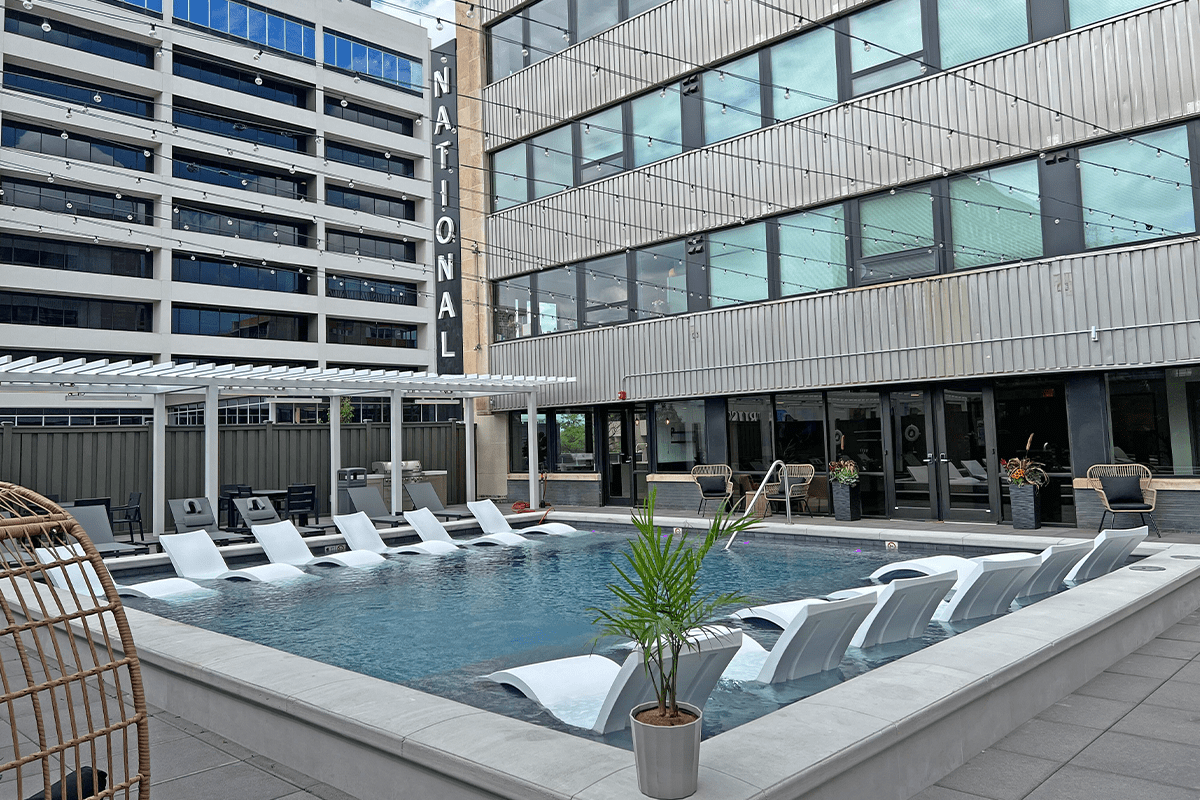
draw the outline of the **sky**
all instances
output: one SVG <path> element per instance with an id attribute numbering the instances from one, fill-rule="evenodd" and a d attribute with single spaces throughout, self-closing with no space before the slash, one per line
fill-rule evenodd
<path id="1" fill-rule="evenodd" d="M 434 47 L 455 37 L 454 21 L 456 12 L 454 0 L 373 0 L 373 7 L 386 13 L 390 13 L 427 28 Z M 436 28 L 436 17 L 441 17 L 444 29 L 439 32 Z M 420 13 L 412 13 L 407 9 L 411 9 Z"/>

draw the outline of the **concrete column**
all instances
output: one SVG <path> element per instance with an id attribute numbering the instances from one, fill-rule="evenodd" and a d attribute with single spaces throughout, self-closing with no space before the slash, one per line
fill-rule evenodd
<path id="1" fill-rule="evenodd" d="M 403 457 L 402 425 L 403 411 L 403 395 L 397 390 L 392 390 L 391 395 L 391 426 L 390 430 L 391 444 L 392 475 L 391 488 L 391 506 L 392 514 L 401 514 L 403 507 L 402 487 L 403 479 L 403 471 L 401 467 L 401 461 Z"/>
<path id="2" fill-rule="evenodd" d="M 529 504 L 531 509 L 539 507 L 538 474 L 538 467 L 539 451 L 537 435 L 538 430 L 537 417 L 537 399 L 536 392 L 528 392 L 527 397 L 527 417 L 528 457 Z"/>
<path id="3" fill-rule="evenodd" d="M 467 502 L 472 502 L 476 500 L 476 465 L 475 442 L 475 397 L 463 398 L 465 433 L 465 477 Z"/>
<path id="4" fill-rule="evenodd" d="M 162 536 L 166 531 L 166 425 L 166 394 L 156 393 L 153 397 L 153 411 L 151 453 L 152 459 L 152 486 L 151 509 L 152 532 L 156 536 Z"/>
<path id="5" fill-rule="evenodd" d="M 332 515 L 342 513 L 338 506 L 338 480 L 337 473 L 341 466 L 340 462 L 341 446 L 341 425 L 340 418 L 341 396 L 330 396 L 329 401 L 330 441 L 330 507 Z"/>
<path id="6" fill-rule="evenodd" d="M 219 422 L 218 411 L 219 389 L 215 384 L 205 388 L 204 430 L 205 451 L 204 492 L 215 514 L 219 504 Z"/>

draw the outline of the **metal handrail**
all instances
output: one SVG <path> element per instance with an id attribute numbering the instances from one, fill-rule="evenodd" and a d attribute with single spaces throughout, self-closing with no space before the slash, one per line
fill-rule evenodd
<path id="1" fill-rule="evenodd" d="M 747 505 L 742 517 L 743 520 L 749 515 L 770 481 L 771 476 L 777 466 L 781 468 L 781 477 L 783 496 L 788 497 L 788 477 L 785 463 L 781 460 L 775 460 L 768 469 L 760 486 Z M 728 550 L 737 534 L 736 530 L 730 537 L 723 550 Z M 790 509 L 791 503 L 787 502 L 787 509 L 788 523 L 791 521 Z"/>

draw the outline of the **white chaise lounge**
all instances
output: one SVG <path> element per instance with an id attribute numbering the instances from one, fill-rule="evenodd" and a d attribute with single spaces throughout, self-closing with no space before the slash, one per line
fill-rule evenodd
<path id="1" fill-rule="evenodd" d="M 404 519 L 411 525 L 423 542 L 438 542 L 449 543 L 455 546 L 475 545 L 482 546 L 510 546 L 524 544 L 529 541 L 522 536 L 509 532 L 494 533 L 470 539 L 453 539 L 442 524 L 429 509 L 422 508 L 404 512 Z"/>
<path id="2" fill-rule="evenodd" d="M 262 546 L 269 560 L 277 564 L 289 564 L 297 567 L 304 566 L 330 566 L 363 567 L 382 563 L 386 560 L 379 554 L 366 551 L 351 551 L 315 557 L 311 552 L 298 531 L 290 520 L 285 520 L 278 523 L 252 526 L 251 530 L 255 538 Z"/>
<path id="3" fill-rule="evenodd" d="M 855 633 L 876 605 L 875 592 L 831 601 L 813 598 L 743 610 L 733 613 L 738 618 L 762 618 L 784 627 L 784 632 L 770 652 L 748 636 L 743 644 L 738 665 L 725 676 L 735 679 L 748 677 L 747 669 L 762 661 L 755 680 L 766 683 L 794 680 L 834 669 L 841 661 Z"/>
<path id="4" fill-rule="evenodd" d="M 337 528 L 342 534 L 352 551 L 366 551 L 384 555 L 438 555 L 460 551 L 459 546 L 450 542 L 438 541 L 426 541 L 394 547 L 389 547 L 384 543 L 371 519 L 363 511 L 345 515 L 336 515 L 332 518 Z"/>
<path id="5" fill-rule="evenodd" d="M 862 648 L 905 641 L 922 636 L 943 598 L 952 589 L 958 578 L 957 572 L 947 572 L 926 576 L 895 580 L 883 586 L 860 587 L 831 593 L 826 599 L 833 600 L 874 593 L 877 603 L 855 632 L 850 642 L 851 646 Z"/>
<path id="6" fill-rule="evenodd" d="M 604 734 L 622 730 L 628 726 L 629 714 L 635 705 L 655 699 L 654 689 L 646 673 L 641 649 L 634 649 L 621 664 L 597 654 L 581 655 L 497 671 L 487 676 L 490 680 L 511 686 L 540 704 L 563 722 Z M 743 635 L 739 629 L 715 626 L 694 634 L 695 649 L 684 649 L 680 656 L 678 667 L 678 699 L 698 707 L 703 707 L 724 670 L 742 645 Z"/>
<path id="7" fill-rule="evenodd" d="M 1139 528 L 1101 531 L 1093 541 L 1091 550 L 1071 571 L 1066 577 L 1066 582 L 1073 585 L 1099 577 L 1123 566 L 1134 550 L 1148 536 L 1148 527 L 1143 526 Z"/>
<path id="8" fill-rule="evenodd" d="M 90 561 L 84 560 L 77 563 L 51 567 L 46 573 L 52 585 L 61 589 L 73 589 L 79 593 L 103 598 L 103 590 L 98 574 Z M 191 581 L 180 578 L 166 578 L 133 585 L 116 584 L 117 593 L 121 596 L 158 599 L 192 593 L 211 593 L 211 591 Z M 49 564 L 74 558 L 84 558 L 82 545 L 72 544 L 47 548 L 35 548 L 35 556 L 40 563 Z"/>
<path id="9" fill-rule="evenodd" d="M 286 564 L 269 564 L 230 570 L 214 542 L 206 531 L 198 530 L 193 532 L 161 536 L 159 540 L 160 545 L 167 554 L 175 571 L 181 576 L 192 579 L 223 579 L 236 581 L 265 582 L 296 579 L 306 574 L 294 566 Z"/>
<path id="10" fill-rule="evenodd" d="M 514 529 L 497 506 L 490 499 L 466 503 L 468 508 L 480 525 L 485 534 L 516 533 L 523 535 L 550 535 L 567 536 L 579 533 L 576 529 L 563 523 L 545 523 L 522 528 L 518 530 Z"/>
<path id="11" fill-rule="evenodd" d="M 956 622 L 1003 614 L 1007 612 L 1015 596 L 1029 581 L 1042 565 L 1041 557 L 1034 554 L 1016 552 L 990 555 L 969 559 L 952 556 L 936 556 L 885 565 L 871 573 L 871 580 L 877 582 L 911 571 L 922 572 L 922 567 L 939 572 L 954 571 L 959 575 L 954 587 L 939 605 L 933 616 L 934 621 Z"/>

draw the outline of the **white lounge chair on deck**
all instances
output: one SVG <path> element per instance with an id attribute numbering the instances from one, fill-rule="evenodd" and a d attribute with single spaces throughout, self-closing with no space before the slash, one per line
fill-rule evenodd
<path id="1" fill-rule="evenodd" d="M 469 509 L 479 523 L 485 534 L 512 533 L 518 533 L 522 535 L 533 535 L 537 534 L 548 535 L 567 536 L 579 533 L 576 529 L 563 523 L 545 523 L 522 528 L 518 530 L 514 529 L 497 506 L 490 499 L 466 503 Z"/>
<path id="2" fill-rule="evenodd" d="M 404 519 L 411 525 L 423 542 L 440 542 L 449 543 L 455 546 L 473 545 L 486 546 L 510 546 L 528 543 L 527 539 L 515 533 L 509 532 L 489 534 L 471 539 L 453 539 L 442 524 L 429 509 L 422 508 L 404 512 Z"/>
<path id="3" fill-rule="evenodd" d="M 635 705 L 655 699 L 654 689 L 645 669 L 642 651 L 634 649 L 621 664 L 603 656 L 592 654 L 563 658 L 495 672 L 487 676 L 490 680 L 513 687 L 540 704 L 563 722 L 604 734 L 622 730 L 628 726 L 629 714 Z M 739 629 L 715 626 L 697 632 L 693 638 L 695 648 L 681 651 L 677 672 L 679 700 L 703 708 L 722 673 L 742 645 L 743 635 Z"/>
<path id="4" fill-rule="evenodd" d="M 452 552 L 456 552 L 460 549 L 457 544 L 441 541 L 426 541 L 394 547 L 389 547 L 384 543 L 371 519 L 363 511 L 345 515 L 336 515 L 332 518 L 337 528 L 342 534 L 352 551 L 365 551 L 385 555 L 409 554 L 416 555 L 438 555 Z"/>
<path id="5" fill-rule="evenodd" d="M 876 604 L 855 632 L 850 642 L 851 646 L 863 648 L 903 641 L 920 637 L 930 622 L 940 603 L 957 581 L 958 575 L 955 571 L 926 576 L 895 580 L 884 586 L 853 588 L 832 593 L 826 597 L 833 600 L 868 594 L 876 595 Z"/>
<path id="6" fill-rule="evenodd" d="M 748 636 L 743 644 L 738 673 L 727 671 L 727 677 L 738 679 L 744 668 L 756 664 L 759 658 L 764 659 L 755 680 L 770 683 L 794 680 L 834 669 L 841 661 L 853 635 L 876 605 L 875 593 L 861 595 L 832 601 L 810 598 L 735 612 L 733 616 L 744 619 L 756 617 L 769 620 L 785 629 L 770 652 Z"/>
<path id="7" fill-rule="evenodd" d="M 364 551 L 352 551 L 322 556 L 314 556 L 291 521 L 285 520 L 278 523 L 252 526 L 251 531 L 271 562 L 296 566 L 335 566 L 360 567 L 376 565 L 385 561 L 383 557 L 376 553 Z"/>
<path id="8" fill-rule="evenodd" d="M 969 559 L 953 556 L 936 556 L 885 565 L 871 573 L 871 580 L 876 582 L 910 571 L 922 572 L 926 569 L 940 573 L 953 570 L 958 573 L 958 581 L 934 613 L 933 620 L 945 622 L 956 622 L 1006 613 L 1016 595 L 1029 581 L 1042 565 L 1041 556 L 1025 553 L 1015 552 L 982 556 Z"/>
<path id="9" fill-rule="evenodd" d="M 187 533 L 160 536 L 159 544 L 167 554 L 175 570 L 179 575 L 193 579 L 224 579 L 237 581 L 264 582 L 295 579 L 305 574 L 296 567 L 286 564 L 269 564 L 230 570 L 216 545 L 206 531 L 200 530 Z"/>
<path id="10" fill-rule="evenodd" d="M 103 589 L 98 575 L 91 561 L 83 560 L 78 563 L 61 565 L 48 569 L 46 573 L 53 587 L 63 589 L 71 589 L 89 596 L 103 597 Z M 192 593 L 211 593 L 211 591 L 191 581 L 180 578 L 166 578 L 133 585 L 115 585 L 119 596 L 160 599 L 166 597 Z M 84 551 L 80 544 L 47 548 L 35 548 L 35 556 L 41 564 L 50 564 L 75 558 L 84 558 Z"/>
<path id="11" fill-rule="evenodd" d="M 1073 585 L 1099 577 L 1123 566 L 1134 550 L 1148 536 L 1148 527 L 1143 526 L 1138 528 L 1117 530 L 1106 530 L 1097 535 L 1093 541 L 1091 551 L 1079 561 L 1066 577 L 1066 582 Z"/>

